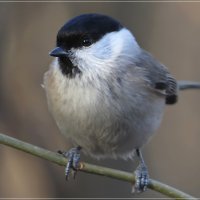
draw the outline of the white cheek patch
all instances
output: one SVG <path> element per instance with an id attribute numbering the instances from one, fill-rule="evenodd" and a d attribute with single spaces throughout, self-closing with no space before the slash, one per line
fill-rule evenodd
<path id="1" fill-rule="evenodd" d="M 140 48 L 136 41 L 134 37 L 129 30 L 128 30 L 124 28 L 119 31 L 106 34 L 101 40 L 92 45 L 90 50 L 91 50 L 93 55 L 98 58 L 105 59 L 113 59 L 121 54 L 130 55 L 133 57 L 137 55 L 139 51 Z"/>
<path id="2" fill-rule="evenodd" d="M 137 57 L 137 56 L 140 52 L 140 48 L 136 41 L 134 37 L 128 29 L 123 28 L 119 31 L 113 32 L 107 34 L 98 41 L 90 46 L 88 47 L 84 47 L 80 49 L 74 49 L 72 50 L 74 55 L 74 60 L 72 61 L 74 65 L 81 67 L 81 71 L 86 71 L 91 70 L 90 68 L 95 71 L 95 70 L 99 71 L 103 70 L 104 71 L 109 71 L 109 69 L 107 68 L 119 67 L 120 63 L 123 65 L 127 62 L 133 62 Z"/>
<path id="3" fill-rule="evenodd" d="M 117 48 L 120 52 L 121 46 L 121 41 L 118 41 L 118 42 L 117 46 L 115 42 L 114 42 L 112 37 L 116 38 L 116 32 L 112 32 L 114 33 L 110 33 L 105 36 L 99 41 L 92 45 L 90 49 L 89 50 L 90 54 L 97 58 L 98 59 L 106 60 L 110 60 L 114 58 L 112 57 L 115 56 L 117 52 L 115 52 Z"/>

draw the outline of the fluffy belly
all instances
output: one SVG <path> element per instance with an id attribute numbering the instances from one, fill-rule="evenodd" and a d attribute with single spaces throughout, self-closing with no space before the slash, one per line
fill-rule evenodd
<path id="1" fill-rule="evenodd" d="M 105 94 L 92 87 L 81 85 L 79 81 L 67 82 L 62 82 L 63 79 L 54 79 L 55 74 L 47 74 L 44 83 L 48 101 L 48 106 L 62 134 L 71 139 L 74 145 L 80 145 L 83 149 L 84 152 L 96 158 L 115 157 L 121 157 L 125 159 L 133 157 L 133 153 L 136 148 L 139 148 L 146 143 L 159 126 L 161 121 L 165 103 L 164 98 L 152 97 L 152 92 L 145 91 L 145 96 L 140 93 L 145 88 L 138 88 L 138 92 L 135 88 L 135 93 L 127 94 L 119 94 L 117 98 L 108 92 Z M 59 85 L 59 88 L 55 87 Z"/>
<path id="2" fill-rule="evenodd" d="M 162 116 L 164 103 L 162 101 L 155 104 L 149 103 L 149 107 L 147 106 L 137 109 L 124 112 L 116 112 L 116 108 L 111 105 L 109 107 L 105 107 L 105 104 L 98 103 L 98 105 L 94 105 L 90 102 L 88 107 L 86 101 L 85 103 L 67 104 L 61 106 L 52 111 L 53 115 L 60 130 L 62 134 L 71 139 L 74 145 L 78 145 L 82 147 L 85 153 L 96 158 L 115 157 L 121 157 L 125 159 L 132 158 L 134 154 L 134 150 L 141 147 L 149 140 L 152 135 L 156 130 L 160 124 Z M 55 103 L 51 106 L 51 108 L 56 108 Z"/>

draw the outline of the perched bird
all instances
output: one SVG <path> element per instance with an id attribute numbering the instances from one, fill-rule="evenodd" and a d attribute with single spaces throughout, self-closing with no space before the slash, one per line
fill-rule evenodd
<path id="1" fill-rule="evenodd" d="M 156 131 L 160 124 L 166 104 L 176 104 L 178 87 L 176 81 L 165 66 L 161 64 L 150 54 L 141 48 L 136 41 L 134 35 L 125 27 L 119 22 L 111 17 L 100 14 L 83 14 L 70 20 L 58 31 L 56 45 L 58 46 L 50 52 L 51 56 L 56 57 L 49 69 L 44 76 L 44 86 L 47 97 L 49 109 L 53 116 L 62 134 L 69 138 L 76 147 L 63 154 L 69 158 L 69 162 L 66 168 L 66 176 L 68 177 L 70 172 L 70 168 L 76 168 L 80 157 L 80 150 L 89 155 L 97 159 L 106 158 L 114 158 L 131 159 L 136 155 L 139 159 L 139 165 L 135 171 L 136 181 L 134 188 L 136 192 L 140 192 L 145 190 L 149 182 L 149 177 L 147 168 L 141 154 L 141 149 L 149 140 Z"/>

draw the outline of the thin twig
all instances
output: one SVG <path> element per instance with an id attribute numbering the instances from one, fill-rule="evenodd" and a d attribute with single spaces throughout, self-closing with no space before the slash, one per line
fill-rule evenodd
<path id="1" fill-rule="evenodd" d="M 52 152 L 25 142 L 19 140 L 9 136 L 0 133 L 0 143 L 17 149 L 31 154 L 38 157 L 42 158 L 57 164 L 60 165 L 65 166 L 67 162 L 67 159 L 60 155 L 60 154 Z M 82 162 L 80 164 L 80 171 L 93 174 L 104 176 L 128 182 L 134 184 L 135 180 L 133 173 L 130 173 L 118 170 L 105 167 L 103 167 Z M 176 199 L 192 199 L 194 200 L 197 199 L 183 192 L 165 184 L 152 179 L 151 178 L 148 188 L 161 193 L 169 197 Z"/>
<path id="2" fill-rule="evenodd" d="M 178 86 L 180 90 L 191 89 L 200 89 L 200 82 L 188 81 L 184 80 L 180 80 L 179 82 L 178 80 Z"/>

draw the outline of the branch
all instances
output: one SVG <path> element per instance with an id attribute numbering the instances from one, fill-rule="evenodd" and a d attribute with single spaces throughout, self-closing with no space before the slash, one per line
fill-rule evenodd
<path id="1" fill-rule="evenodd" d="M 47 160 L 57 164 L 60 165 L 65 166 L 68 160 L 59 154 L 44 149 L 25 142 L 19 140 L 9 136 L 0 133 L 0 143 L 17 149 L 28 153 L 33 155 Z M 114 169 L 99 166 L 81 162 L 80 165 L 80 171 L 93 174 L 104 176 L 116 179 L 123 181 L 129 182 L 133 184 L 135 182 L 135 178 L 133 174 L 134 173 L 130 173 Z M 172 187 L 152 179 L 151 178 L 148 188 L 161 193 L 169 197 L 177 199 L 191 199 L 195 200 L 197 199 L 183 192 Z"/>
<path id="2" fill-rule="evenodd" d="M 180 90 L 191 89 L 200 89 L 200 82 L 189 81 L 181 80 L 179 81 L 178 82 L 178 86 Z"/>

